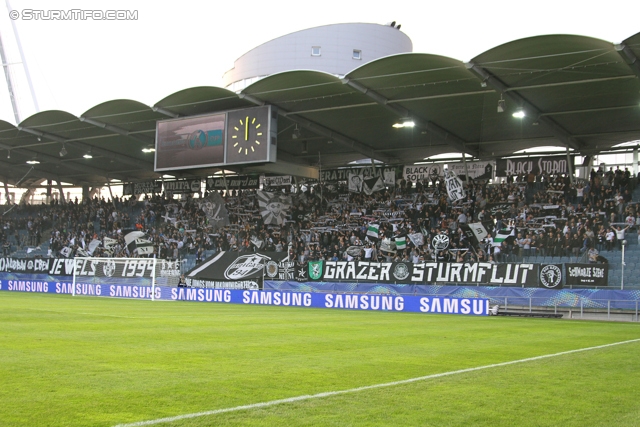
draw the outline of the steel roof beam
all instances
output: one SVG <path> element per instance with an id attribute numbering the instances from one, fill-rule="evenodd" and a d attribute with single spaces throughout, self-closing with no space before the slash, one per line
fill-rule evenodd
<path id="1" fill-rule="evenodd" d="M 95 146 L 76 141 L 73 141 L 55 134 L 24 127 L 18 127 L 19 130 L 44 138 L 67 144 L 73 147 L 86 150 L 91 149 L 93 153 L 99 154 L 132 166 L 139 168 L 141 164 L 150 163 L 118 153 Z"/>
<path id="2" fill-rule="evenodd" d="M 155 107 L 156 106 L 152 107 L 153 112 L 154 111 L 172 118 L 178 118 L 183 116 L 179 114 L 166 109 L 161 107 Z"/>
<path id="3" fill-rule="evenodd" d="M 381 105 L 398 116 L 404 119 L 410 119 L 415 122 L 416 127 L 429 131 L 444 139 L 452 146 L 462 153 L 466 153 L 478 157 L 480 153 L 465 146 L 467 142 L 456 135 L 443 128 L 431 121 L 424 120 L 413 113 L 412 111 L 398 105 L 394 105 L 391 100 L 360 83 L 350 79 L 345 78 L 341 79 L 343 83 L 374 100 L 377 104 Z"/>
<path id="4" fill-rule="evenodd" d="M 141 143 L 146 144 L 153 143 L 152 139 L 142 137 L 124 129 L 117 126 L 102 122 L 94 119 L 81 116 L 79 120 L 90 124 L 110 131 L 129 138 Z"/>
<path id="5" fill-rule="evenodd" d="M 618 44 L 614 46 L 614 47 L 618 53 L 625 61 L 634 74 L 638 77 L 640 77 L 640 61 L 631 49 L 623 43 L 622 44 Z"/>
<path id="6" fill-rule="evenodd" d="M 291 117 L 297 113 L 287 111 L 278 106 L 278 114 L 283 116 L 292 121 L 299 124 L 317 134 L 332 140 L 344 146 L 346 146 L 363 155 L 386 163 L 395 163 L 398 159 L 388 156 L 374 150 L 369 146 L 359 141 L 350 138 L 322 125 L 316 123 L 299 116 Z M 251 95 L 245 94 L 239 94 L 239 97 L 260 106 L 265 105 L 265 102 Z"/>
<path id="7" fill-rule="evenodd" d="M 34 151 L 23 149 L 18 147 L 14 147 L 10 150 L 24 153 L 26 152 L 28 156 L 37 156 L 38 159 L 69 168 L 83 173 L 92 174 L 106 174 L 106 171 L 95 167 L 82 165 L 74 162 L 63 161 L 57 157 L 48 155 Z M 27 128 L 19 128 L 19 130 L 34 134 L 40 137 L 52 139 L 49 134 Z M 62 142 L 68 143 L 62 137 Z"/>
<path id="8" fill-rule="evenodd" d="M 571 134 L 552 119 L 547 116 L 542 116 L 543 112 L 517 92 L 511 88 L 494 75 L 480 66 L 472 62 L 464 64 L 480 81 L 484 82 L 489 86 L 508 97 L 514 102 L 518 104 L 524 109 L 530 112 L 534 117 L 538 117 L 538 122 L 543 124 L 548 127 L 557 139 L 563 144 L 568 147 L 577 150 L 581 150 L 582 146 Z"/>
<path id="9" fill-rule="evenodd" d="M 86 181 L 81 181 L 73 179 L 63 179 L 58 175 L 49 173 L 45 171 L 40 170 L 34 167 L 34 173 L 40 177 L 40 179 L 49 179 L 57 181 L 63 180 L 77 186 L 81 186 Z M 3 170 L 12 170 L 18 173 L 24 174 L 23 167 L 15 164 L 12 164 L 8 162 L 0 161 L 0 165 Z"/>

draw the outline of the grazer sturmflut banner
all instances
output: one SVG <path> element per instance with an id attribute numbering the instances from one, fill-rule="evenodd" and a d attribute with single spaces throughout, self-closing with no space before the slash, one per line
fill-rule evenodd
<path id="1" fill-rule="evenodd" d="M 245 289 L 261 289 L 264 277 L 273 280 L 283 271 L 282 281 L 293 275 L 289 272 L 289 268 L 293 263 L 288 262 L 288 252 L 252 252 L 242 253 L 234 251 L 223 251 L 211 257 L 191 270 L 186 275 L 186 284 L 191 287 L 200 288 Z"/>
<path id="2" fill-rule="evenodd" d="M 309 281 L 336 282 L 352 282 L 356 281 L 384 283 L 443 284 L 447 283 L 468 284 L 479 284 L 534 287 L 538 287 L 538 277 L 539 265 L 530 263 L 507 263 L 503 264 L 477 263 L 439 263 L 433 262 L 421 263 L 353 261 L 309 261 L 306 268 L 296 268 L 296 274 L 302 274 Z"/>
<path id="3" fill-rule="evenodd" d="M 578 285 L 601 286 L 607 286 L 609 264 L 565 264 L 566 270 L 566 285 Z"/>

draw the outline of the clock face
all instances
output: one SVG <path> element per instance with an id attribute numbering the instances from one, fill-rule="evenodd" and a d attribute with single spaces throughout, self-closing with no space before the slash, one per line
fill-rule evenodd
<path id="1" fill-rule="evenodd" d="M 239 118 L 235 123 L 231 123 L 230 142 L 229 150 L 236 151 L 242 158 L 242 155 L 247 156 L 251 153 L 255 153 L 257 148 L 259 149 L 261 144 L 265 144 L 266 138 L 263 137 L 267 128 L 254 116 L 248 114 L 243 118 Z"/>
<path id="2" fill-rule="evenodd" d="M 252 108 L 243 110 L 229 111 L 227 119 L 227 130 L 226 163 L 238 163 L 263 162 L 268 160 L 269 144 L 269 108 Z"/>

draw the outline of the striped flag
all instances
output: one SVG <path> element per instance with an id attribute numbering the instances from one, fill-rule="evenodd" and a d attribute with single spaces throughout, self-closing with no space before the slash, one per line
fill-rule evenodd
<path id="1" fill-rule="evenodd" d="M 510 227 L 512 228 L 506 228 L 502 229 L 497 232 L 495 237 L 494 237 L 492 246 L 500 246 L 503 241 L 505 241 L 511 237 L 515 237 L 515 227 Z"/>
<path id="2" fill-rule="evenodd" d="M 395 240 L 396 247 L 398 250 L 405 249 L 407 245 L 406 244 L 406 237 L 404 236 L 400 237 L 396 237 Z"/>
<path id="3" fill-rule="evenodd" d="M 377 224 L 369 224 L 368 227 L 367 233 L 366 235 L 370 237 L 377 238 L 375 239 L 379 238 L 379 225 Z"/>

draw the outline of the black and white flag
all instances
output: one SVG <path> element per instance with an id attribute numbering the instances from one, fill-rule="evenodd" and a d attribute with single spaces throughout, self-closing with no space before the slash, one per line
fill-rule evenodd
<path id="1" fill-rule="evenodd" d="M 199 207 L 205 214 L 208 220 L 209 225 L 215 230 L 222 228 L 230 224 L 228 211 L 225 203 L 222 197 L 218 192 L 212 191 L 208 195 L 199 202 Z"/>
<path id="2" fill-rule="evenodd" d="M 449 198 L 454 203 L 465 198 L 466 197 L 462 182 L 452 170 L 445 169 L 445 182 Z"/>
<path id="3" fill-rule="evenodd" d="M 142 255 L 153 254 L 153 242 L 146 233 L 139 231 L 133 231 L 124 236 L 125 242 L 130 253 L 137 251 L 138 254 Z"/>
<path id="4" fill-rule="evenodd" d="M 258 200 L 260 208 L 260 212 L 266 225 L 283 225 L 287 214 L 291 207 L 291 197 L 283 194 L 265 192 L 261 191 L 257 191 Z"/>
<path id="5" fill-rule="evenodd" d="M 375 177 L 373 178 L 365 179 L 362 186 L 362 190 L 366 195 L 370 195 L 375 192 L 380 191 L 385 189 L 385 186 L 382 177 Z"/>
<path id="6" fill-rule="evenodd" d="M 487 221 L 479 223 L 470 223 L 465 225 L 461 225 L 461 229 L 465 234 L 473 246 L 477 246 L 482 240 L 486 238 L 489 233 L 493 231 L 493 225 L 491 221 Z"/>

